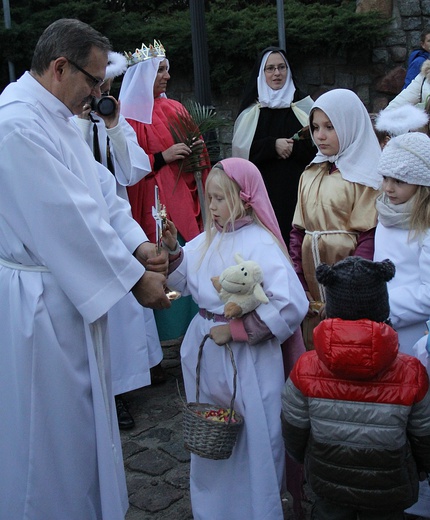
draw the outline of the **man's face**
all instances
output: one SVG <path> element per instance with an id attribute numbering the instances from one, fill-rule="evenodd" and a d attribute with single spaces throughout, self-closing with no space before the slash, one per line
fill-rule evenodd
<path id="1" fill-rule="evenodd" d="M 94 80 L 89 77 L 69 62 L 65 63 L 64 70 L 65 76 L 63 82 L 61 92 L 61 101 L 69 108 L 72 113 L 76 115 L 81 113 L 84 105 L 90 102 L 92 97 L 101 97 L 100 85 L 94 86 L 95 80 L 102 80 L 104 77 L 108 59 L 107 58 L 107 53 L 95 47 L 93 47 L 90 53 L 88 62 L 84 67 L 80 64 L 78 64 L 86 73 L 94 78 Z"/>

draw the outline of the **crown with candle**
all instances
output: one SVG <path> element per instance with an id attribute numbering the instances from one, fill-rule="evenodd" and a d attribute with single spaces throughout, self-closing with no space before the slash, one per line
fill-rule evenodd
<path id="1" fill-rule="evenodd" d="M 134 53 L 130 52 L 125 52 L 124 54 L 127 60 L 127 63 L 129 67 L 141 62 L 154 58 L 165 58 L 166 56 L 164 47 L 161 42 L 154 39 L 154 43 L 147 46 L 143 43 L 140 49 L 136 49 Z"/>

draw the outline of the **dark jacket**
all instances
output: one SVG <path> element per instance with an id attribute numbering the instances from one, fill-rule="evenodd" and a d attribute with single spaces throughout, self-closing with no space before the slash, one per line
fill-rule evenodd
<path id="1" fill-rule="evenodd" d="M 303 354 L 296 363 L 283 390 L 282 405 L 283 432 L 287 451 L 295 459 L 305 464 L 308 481 L 313 491 L 319 496 L 343 505 L 378 510 L 402 510 L 416 502 L 418 497 L 418 470 L 430 471 L 430 397 L 428 376 L 423 365 L 414 357 L 399 353 L 397 333 L 388 325 L 367 320 L 346 321 L 337 318 L 324 320 L 314 331 L 315 350 Z"/>

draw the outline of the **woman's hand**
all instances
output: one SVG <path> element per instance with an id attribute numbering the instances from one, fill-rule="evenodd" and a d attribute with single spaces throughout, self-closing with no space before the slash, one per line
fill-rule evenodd
<path id="1" fill-rule="evenodd" d="M 184 143 L 178 143 L 173 145 L 169 148 L 162 152 L 162 155 L 166 164 L 179 160 L 183 159 L 190 155 L 193 151 Z"/>
<path id="2" fill-rule="evenodd" d="M 278 138 L 275 143 L 275 148 L 279 158 L 281 159 L 285 159 L 289 158 L 292 152 L 293 148 L 293 143 L 294 143 L 293 139 L 282 138 Z"/>

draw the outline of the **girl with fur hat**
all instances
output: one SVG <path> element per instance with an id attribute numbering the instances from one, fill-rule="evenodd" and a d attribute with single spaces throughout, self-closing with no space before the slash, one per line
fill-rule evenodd
<path id="1" fill-rule="evenodd" d="M 285 381 L 281 345 L 298 331 L 308 306 L 306 296 L 292 267 L 284 241 L 260 173 L 250 161 L 239 158 L 230 158 L 217 163 L 209 174 L 206 185 L 206 222 L 205 231 L 180 249 L 176 239 L 176 229 L 169 221 L 164 240 L 167 247 L 173 253 L 168 285 L 184 294 L 190 294 L 199 306 L 199 311 L 190 324 L 181 346 L 181 360 L 186 394 L 189 401 L 194 401 L 196 393 L 196 367 L 199 345 L 206 334 L 211 334 L 204 346 L 200 369 L 200 402 L 217 403 L 227 408 L 230 404 L 233 387 L 233 371 L 228 350 L 219 346 L 228 342 L 232 348 L 237 368 L 237 390 L 234 407 L 245 419 L 230 459 L 210 460 L 191 453 L 190 484 L 193 515 L 196 520 L 263 520 L 284 520 L 280 493 L 284 483 L 285 458 L 280 421 L 282 388 Z M 212 277 L 218 277 L 226 268 L 236 264 L 234 253 L 238 253 L 246 260 L 258 262 L 263 274 L 263 288 L 269 300 L 241 318 L 227 320 L 223 314 L 224 304 L 211 281 Z"/>
<path id="2" fill-rule="evenodd" d="M 391 261 L 374 262 L 358 257 L 349 257 L 332 265 L 320 264 L 316 271 L 317 280 L 325 287 L 327 317 L 314 330 L 315 350 L 303 354 L 296 363 L 283 390 L 282 399 L 282 422 L 286 448 L 290 455 L 300 462 L 304 461 L 308 484 L 316 496 L 311 515 L 311 520 L 400 520 L 404 518 L 404 509 L 416 502 L 418 495 L 419 471 L 430 472 L 430 400 L 429 381 L 425 369 L 416 358 L 399 352 L 397 332 L 387 323 L 390 312 L 387 286 L 397 270 Z"/>
<path id="3" fill-rule="evenodd" d="M 376 168 L 381 152 L 369 115 L 364 105 L 354 92 L 344 89 L 336 89 L 323 94 L 314 102 L 310 115 L 310 125 L 312 138 L 318 148 L 318 154 L 302 174 L 299 185 L 298 200 L 293 220 L 293 228 L 290 235 L 290 252 L 296 272 L 300 278 L 309 300 L 309 311 L 303 323 L 304 338 L 307 348 L 313 348 L 312 330 L 320 321 L 325 299 L 323 289 L 315 278 L 315 269 L 322 261 L 331 264 L 350 255 L 373 259 L 373 244 L 376 221 L 375 201 L 380 183 Z"/>
<path id="4" fill-rule="evenodd" d="M 392 322 L 399 335 L 400 351 L 413 355 L 413 345 L 426 332 L 426 323 L 430 315 L 430 139 L 422 133 L 413 132 L 392 138 L 383 151 L 378 166 L 378 173 L 381 177 L 383 193 L 377 198 L 378 223 L 376 231 L 374 260 L 389 258 L 396 264 L 397 276 L 388 284 Z"/>

